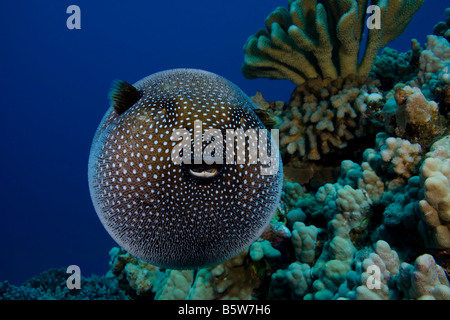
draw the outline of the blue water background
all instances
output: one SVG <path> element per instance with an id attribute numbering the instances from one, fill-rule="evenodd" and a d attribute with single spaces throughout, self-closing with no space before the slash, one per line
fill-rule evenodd
<path id="1" fill-rule="evenodd" d="M 267 100 L 288 100 L 294 85 L 287 81 L 246 80 L 241 73 L 243 54 L 242 48 L 247 38 L 263 26 L 266 16 L 278 6 L 285 6 L 288 0 L 240 0 L 214 1 L 208 0 L 172 1 L 79 1 L 3 1 L 0 8 L 0 281 L 7 280 L 16 285 L 47 269 L 75 264 L 80 266 L 82 275 L 103 274 L 108 270 L 108 252 L 115 244 L 98 220 L 90 199 L 87 180 L 87 162 L 91 141 L 97 126 L 108 106 L 107 94 L 113 79 L 122 79 L 132 83 L 150 74 L 167 69 L 184 67 L 205 69 L 221 75 L 232 81 L 251 97 L 257 90 L 262 91 Z M 411 38 L 416 38 L 423 44 L 436 23 L 444 19 L 444 8 L 450 5 L 448 1 L 427 0 L 405 33 L 389 46 L 401 51 L 409 51 Z M 76 3 L 81 9 L 81 30 L 69 30 L 66 26 L 66 7 Z"/>

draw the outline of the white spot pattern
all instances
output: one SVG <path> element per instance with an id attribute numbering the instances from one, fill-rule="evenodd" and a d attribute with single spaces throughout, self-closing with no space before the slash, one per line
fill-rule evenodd
<path id="1" fill-rule="evenodd" d="M 187 129 L 193 137 L 195 120 L 201 120 L 205 131 L 212 128 L 222 130 L 224 138 L 226 129 L 263 129 L 263 124 L 254 113 L 252 101 L 237 87 L 222 77 L 205 71 L 189 69 L 177 69 L 156 73 L 133 85 L 144 93 L 140 100 L 118 117 L 110 107 L 94 138 L 89 161 L 89 179 L 91 194 L 98 216 L 111 236 L 125 249 L 134 255 L 162 267 L 179 269 L 196 268 L 219 263 L 236 255 L 257 239 L 267 226 L 279 201 L 282 183 L 282 165 L 276 175 L 266 176 L 260 174 L 261 164 L 248 164 L 249 155 L 245 154 L 246 159 L 235 159 L 236 164 L 225 164 L 220 167 L 220 173 L 216 179 L 203 181 L 189 174 L 183 165 L 172 164 L 170 153 L 175 143 L 169 139 L 174 129 Z M 244 141 L 235 140 L 237 148 L 240 143 L 248 150 L 249 138 Z"/>

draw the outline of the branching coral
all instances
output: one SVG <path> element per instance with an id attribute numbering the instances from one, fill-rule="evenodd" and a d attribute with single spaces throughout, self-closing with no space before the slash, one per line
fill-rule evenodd
<path id="1" fill-rule="evenodd" d="M 415 299 L 422 298 L 449 299 L 448 292 L 450 288 L 441 267 L 436 264 L 430 255 L 419 257 L 414 266 L 414 260 L 403 263 L 408 268 L 400 268 L 402 260 L 386 241 L 403 246 L 402 258 L 428 249 L 421 243 L 424 236 L 427 248 L 436 248 L 429 244 L 444 237 L 436 229 L 436 224 L 428 224 L 420 206 L 425 202 L 433 202 L 434 214 L 429 217 L 430 223 L 439 220 L 440 229 L 447 224 L 439 215 L 442 211 L 444 218 L 449 191 L 443 190 L 436 192 L 431 186 L 446 187 L 441 178 L 448 170 L 441 165 L 450 155 L 450 139 L 444 138 L 434 144 L 427 156 L 424 166 L 419 170 L 423 159 L 421 146 L 404 139 L 390 137 L 383 132 L 376 137 L 376 149 L 366 149 L 361 166 L 351 161 L 342 161 L 341 174 L 337 183 L 325 185 L 316 192 L 315 201 L 321 204 L 322 210 L 316 212 L 308 199 L 308 193 L 300 195 L 296 205 L 301 211 L 301 222 L 292 223 L 292 242 L 296 251 L 297 261 L 272 275 L 272 295 L 279 298 L 312 299 Z M 429 189 L 424 181 L 421 186 L 419 172 L 425 182 L 431 176 L 436 177 L 436 184 L 431 179 Z M 422 276 L 423 272 L 425 264 L 431 269 L 430 273 Z M 434 168 L 430 165 L 440 160 L 440 165 Z M 370 243 L 376 243 L 371 250 Z M 373 272 L 378 269 L 377 277 Z M 409 247 L 405 243 L 414 245 Z"/>
<path id="2" fill-rule="evenodd" d="M 447 39 L 443 37 L 434 35 L 428 35 L 426 44 L 423 49 L 416 39 L 412 39 L 412 50 L 405 53 L 399 53 L 391 48 L 386 48 L 382 51 L 381 55 L 376 58 L 374 67 L 371 73 L 376 79 L 380 80 L 384 90 L 389 90 L 396 87 L 397 95 L 400 88 L 400 94 L 404 96 L 409 96 L 405 93 L 411 91 L 413 86 L 416 101 L 419 95 L 423 95 L 422 100 L 434 100 L 433 104 L 438 103 L 440 114 L 449 119 L 450 93 L 450 45 Z M 393 108 L 395 114 L 395 102 L 393 96 L 390 101 L 388 99 L 386 109 Z M 411 87 L 405 87 L 405 84 Z"/>
<path id="3" fill-rule="evenodd" d="M 363 49 L 362 44 L 366 21 L 366 13 L 369 1 L 365 0 L 323 1 L 319 0 L 289 0 L 288 8 L 280 7 L 270 14 L 266 20 L 266 30 L 262 29 L 248 39 L 244 47 L 245 57 L 243 68 L 244 75 L 249 78 L 264 77 L 276 79 L 288 79 L 299 85 L 310 79 L 321 77 L 334 79 L 352 74 L 367 76 L 373 64 L 379 49 L 400 35 L 406 28 L 411 20 L 413 15 L 423 5 L 423 0 L 387 0 L 372 1 L 371 5 L 376 5 L 380 8 L 381 28 L 370 28 L 368 32 L 367 45 Z M 360 51 L 364 51 L 363 59 L 359 62 Z"/>
<path id="4" fill-rule="evenodd" d="M 296 88 L 291 98 L 289 105 L 285 110 L 273 113 L 281 119 L 279 127 L 280 133 L 280 149 L 286 154 L 305 160 L 320 160 L 347 147 L 350 141 L 356 138 L 366 136 L 380 128 L 373 122 L 369 123 L 369 119 L 378 107 L 378 103 L 383 102 L 383 96 L 374 83 L 364 78 L 356 77 L 350 77 L 345 80 L 341 79 L 335 80 L 326 80 L 318 79 L 312 80 Z"/>

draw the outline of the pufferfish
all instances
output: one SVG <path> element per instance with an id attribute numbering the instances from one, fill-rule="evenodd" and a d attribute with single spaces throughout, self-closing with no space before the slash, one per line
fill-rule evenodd
<path id="1" fill-rule="evenodd" d="M 111 106 L 104 116 L 95 134 L 91 148 L 88 169 L 90 193 L 97 215 L 108 232 L 119 245 L 133 255 L 159 267 L 175 269 L 194 269 L 218 264 L 239 254 L 258 238 L 268 226 L 280 200 L 283 171 L 278 149 L 276 149 L 276 171 L 271 174 L 262 174 L 262 168 L 270 165 L 261 161 L 250 161 L 250 152 L 243 152 L 247 161 L 225 161 L 231 150 L 216 144 L 211 156 L 224 158 L 214 162 L 194 158 L 195 153 L 214 141 L 220 142 L 220 136 L 211 137 L 200 143 L 192 142 L 192 154 L 182 154 L 190 161 L 176 162 L 172 159 L 173 151 L 179 142 L 173 136 L 174 130 L 184 130 L 192 136 L 195 132 L 195 125 L 200 122 L 204 130 L 215 129 L 224 134 L 223 142 L 231 142 L 225 136 L 228 129 L 254 129 L 259 131 L 267 129 L 257 114 L 257 109 L 250 99 L 234 84 L 222 77 L 206 71 L 194 69 L 174 69 L 153 74 L 132 85 L 122 81 L 116 82 L 110 94 Z M 267 143 L 259 143 L 257 148 L 267 151 L 274 140 L 268 139 Z M 246 148 L 250 147 L 250 138 L 244 136 Z"/>

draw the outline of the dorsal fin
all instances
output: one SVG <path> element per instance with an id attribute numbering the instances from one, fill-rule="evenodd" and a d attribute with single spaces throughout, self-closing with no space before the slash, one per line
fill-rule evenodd
<path id="1" fill-rule="evenodd" d="M 113 84 L 109 93 L 109 98 L 116 112 L 120 115 L 130 108 L 133 105 L 143 96 L 143 92 L 137 89 L 133 86 L 125 81 L 119 80 L 114 80 Z"/>

